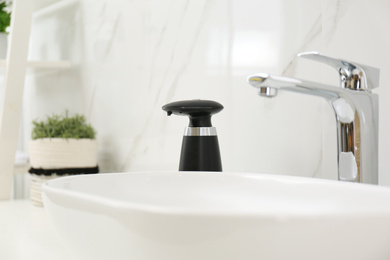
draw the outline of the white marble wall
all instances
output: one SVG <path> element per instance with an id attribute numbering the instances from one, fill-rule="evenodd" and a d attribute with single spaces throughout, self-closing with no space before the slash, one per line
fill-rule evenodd
<path id="1" fill-rule="evenodd" d="M 99 162 L 103 172 L 177 170 L 183 129 L 189 121 L 183 117 L 167 117 L 160 108 L 168 102 L 186 99 L 212 99 L 223 104 L 226 108 L 212 119 L 218 131 L 224 170 L 274 173 L 336 179 L 336 129 L 334 115 L 328 104 L 320 98 L 285 92 L 272 99 L 261 98 L 246 81 L 247 75 L 257 72 L 267 72 L 338 85 L 338 76 L 336 71 L 310 61 L 296 59 L 296 52 L 315 50 L 334 56 L 381 68 L 381 87 L 375 91 L 380 97 L 380 184 L 390 185 L 390 166 L 387 159 L 390 154 L 386 148 L 390 143 L 390 103 L 385 100 L 390 97 L 390 80 L 386 76 L 390 69 L 390 38 L 385 30 L 390 26 L 390 2 L 386 0 L 258 0 L 133 0 L 81 0 L 74 5 L 55 13 L 36 18 L 34 22 L 30 55 L 34 59 L 70 59 L 75 64 L 70 70 L 33 71 L 28 78 L 25 94 L 25 139 L 29 140 L 30 124 L 32 119 L 66 109 L 85 114 L 97 130 L 100 147 Z"/>

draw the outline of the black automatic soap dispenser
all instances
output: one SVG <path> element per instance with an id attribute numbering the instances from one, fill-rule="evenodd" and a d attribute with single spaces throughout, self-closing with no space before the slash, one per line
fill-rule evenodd
<path id="1" fill-rule="evenodd" d="M 222 171 L 222 165 L 216 128 L 211 125 L 211 116 L 221 111 L 224 107 L 219 103 L 214 101 L 204 100 L 187 100 L 169 103 L 162 107 L 163 110 L 167 112 L 168 116 L 172 114 L 179 115 L 186 115 L 190 118 L 189 126 L 185 128 L 183 140 L 179 167 L 179 171 Z"/>

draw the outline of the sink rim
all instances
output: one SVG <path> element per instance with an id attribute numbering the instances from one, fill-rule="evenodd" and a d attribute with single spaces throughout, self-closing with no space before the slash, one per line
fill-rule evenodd
<path id="1" fill-rule="evenodd" d="M 246 217 L 277 218 L 284 217 L 295 218 L 310 217 L 314 216 L 319 217 L 332 217 L 349 216 L 358 214 L 363 217 L 374 215 L 382 214 L 390 215 L 390 206 L 379 210 L 371 209 L 367 210 L 363 208 L 357 212 L 353 210 L 327 213 L 321 212 L 310 213 L 294 212 L 275 213 L 271 212 L 267 213 L 260 213 L 256 211 L 250 212 L 238 212 L 234 210 L 213 211 L 207 210 L 202 211 L 196 210 L 183 209 L 172 207 L 145 205 L 128 201 L 119 201 L 115 199 L 102 196 L 104 195 L 89 194 L 83 191 L 69 190 L 54 185 L 80 178 L 96 178 L 96 176 L 145 175 L 153 176 L 158 175 L 180 176 L 188 174 L 203 176 L 219 175 L 218 177 L 228 176 L 261 179 L 274 182 L 291 184 L 295 183 L 308 185 L 312 184 L 327 188 L 329 186 L 335 187 L 341 189 L 344 187 L 349 191 L 354 192 L 359 191 L 373 193 L 383 193 L 390 197 L 390 188 L 388 187 L 357 183 L 342 182 L 333 180 L 319 179 L 297 176 L 281 175 L 258 173 L 234 172 L 190 172 L 168 171 L 147 171 L 143 172 L 102 173 L 91 175 L 78 175 L 62 177 L 45 182 L 42 186 L 42 194 L 45 194 L 44 200 L 49 199 L 56 200 L 58 204 L 69 205 L 69 200 L 73 200 L 72 208 L 81 209 L 87 204 L 93 208 L 107 207 L 112 209 L 111 212 L 115 210 L 124 211 L 137 211 L 145 213 L 167 215 L 193 216 L 226 217 Z"/>

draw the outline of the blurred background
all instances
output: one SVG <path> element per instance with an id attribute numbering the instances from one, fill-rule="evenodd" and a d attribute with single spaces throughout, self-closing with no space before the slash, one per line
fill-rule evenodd
<path id="1" fill-rule="evenodd" d="M 66 111 L 83 114 L 96 129 L 99 146 L 99 164 L 101 172 L 114 172 L 178 170 L 183 129 L 189 123 L 186 117 L 167 117 L 160 107 L 169 102 L 190 99 L 210 99 L 222 103 L 226 109 L 213 117 L 213 125 L 217 128 L 224 171 L 241 171 L 337 179 L 336 121 L 331 107 L 322 98 L 281 91 L 276 98 L 263 98 L 245 81 L 249 74 L 261 72 L 294 77 L 339 86 L 338 73 L 330 67 L 295 57 L 299 52 L 316 50 L 327 55 L 381 68 L 380 88 L 374 90 L 379 96 L 379 143 L 379 185 L 390 185 L 390 166 L 388 162 L 390 141 L 390 102 L 390 80 L 387 76 L 390 69 L 390 36 L 385 32 L 390 25 L 390 2 L 386 0 L 256 0 L 132 0 L 76 0 L 69 1 L 39 0 L 40 9 L 33 14 L 28 59 L 34 61 L 55 61 L 58 67 L 27 68 L 18 150 L 28 155 L 28 142 L 31 138 L 32 119 L 44 119 L 49 115 Z"/>

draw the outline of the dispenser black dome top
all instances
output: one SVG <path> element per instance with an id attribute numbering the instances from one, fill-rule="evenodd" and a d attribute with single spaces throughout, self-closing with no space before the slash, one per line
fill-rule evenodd
<path id="1" fill-rule="evenodd" d="M 179 101 L 170 103 L 163 106 L 162 109 L 167 112 L 167 115 L 170 116 L 171 114 L 180 115 L 184 115 L 188 116 L 190 120 L 189 127 L 212 127 L 211 120 L 211 116 L 221 111 L 224 107 L 219 103 L 215 101 L 207 100 L 186 100 L 184 101 Z"/>

